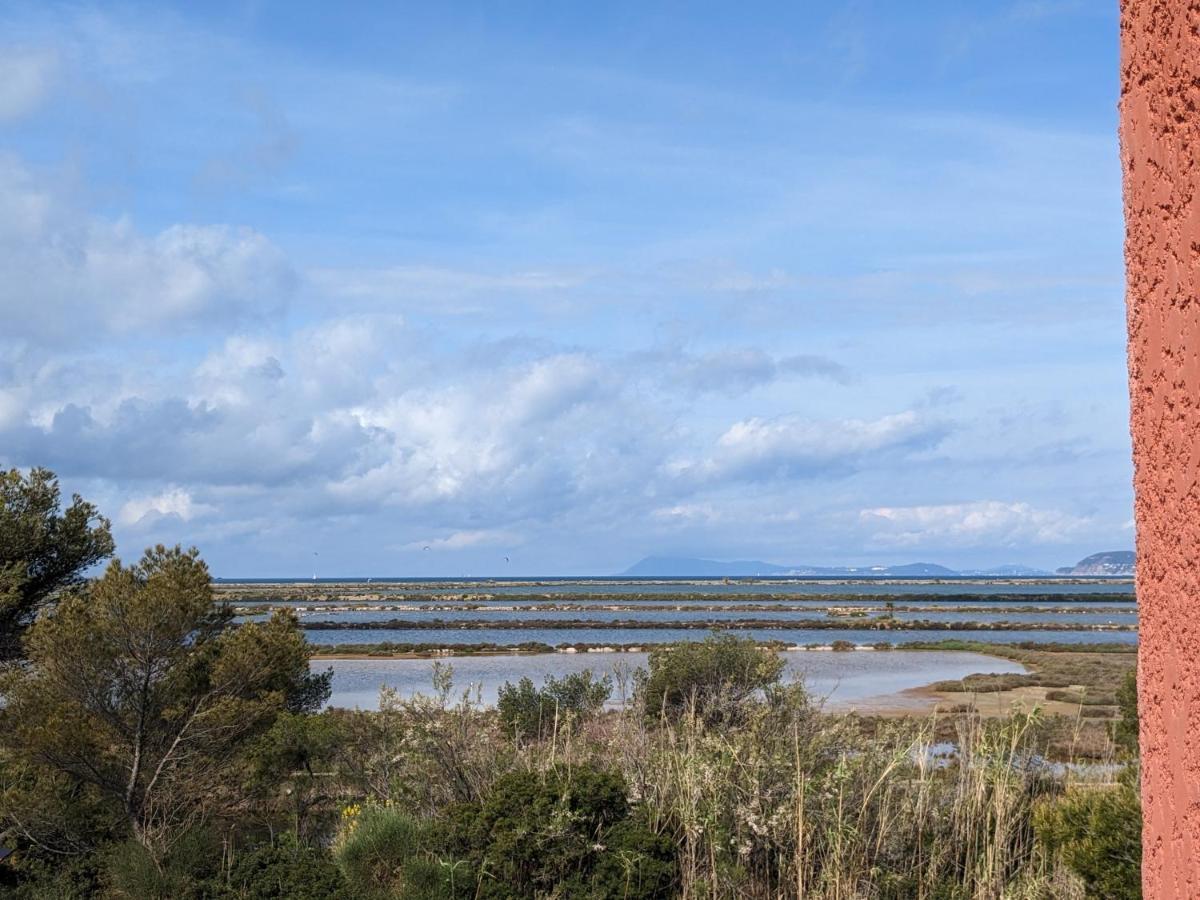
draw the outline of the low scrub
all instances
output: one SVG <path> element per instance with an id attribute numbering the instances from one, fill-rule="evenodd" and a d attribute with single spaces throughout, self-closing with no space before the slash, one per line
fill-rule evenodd
<path id="1" fill-rule="evenodd" d="M 460 880 L 459 890 L 466 896 L 497 899 L 542 897 L 571 898 L 623 898 L 645 900 L 675 896 L 678 878 L 674 841 L 648 827 L 640 813 L 631 808 L 625 779 L 618 773 L 589 763 L 570 769 L 513 772 L 501 778 L 482 802 L 460 805 L 450 810 L 442 826 L 443 846 L 466 863 L 470 880 Z"/>
<path id="2" fill-rule="evenodd" d="M 1142 815 L 1137 793 L 1129 784 L 1114 788 L 1081 788 L 1070 791 L 1065 797 L 1045 802 L 1037 809 L 1034 819 L 1037 835 L 1046 855 L 1061 862 L 1081 879 L 1086 888 L 1086 896 L 1116 900 L 1136 900 L 1141 897 L 1140 872 Z"/>
<path id="3" fill-rule="evenodd" d="M 710 723 L 735 717 L 739 705 L 780 680 L 784 664 L 778 652 L 758 645 L 754 640 L 713 634 L 701 642 L 683 643 L 653 650 L 649 656 L 649 671 L 639 686 L 644 710 L 651 717 L 676 718 L 689 710 Z"/>
<path id="4" fill-rule="evenodd" d="M 507 682 L 499 689 L 497 709 L 502 724 L 506 731 L 515 737 L 543 738 L 561 729 L 567 729 L 592 717 L 602 709 L 611 695 L 611 679 L 607 676 L 597 680 L 589 669 L 557 678 L 548 676 L 541 688 L 536 688 L 530 678 L 523 678 L 515 685 Z"/>
<path id="5" fill-rule="evenodd" d="M 429 823 L 395 807 L 375 804 L 349 806 L 343 812 L 342 821 L 333 846 L 333 852 L 337 865 L 354 895 L 361 900 L 386 900 L 397 897 L 451 896 L 447 889 L 443 891 L 440 877 L 430 878 L 431 868 L 436 875 L 441 871 L 431 856 L 431 831 Z"/>

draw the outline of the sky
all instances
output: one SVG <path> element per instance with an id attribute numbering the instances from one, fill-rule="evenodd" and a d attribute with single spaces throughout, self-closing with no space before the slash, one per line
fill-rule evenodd
<path id="1" fill-rule="evenodd" d="M 1001 2 L 338 4 L 291 2 L 0 5 L 0 466 L 47 466 L 109 517 L 124 559 L 155 543 L 197 545 L 217 576 L 441 576 L 614 574 L 650 554 L 811 564 L 1067 565 L 1092 552 L 1133 547 L 1117 133 L 1117 4 L 1012 0 Z"/>

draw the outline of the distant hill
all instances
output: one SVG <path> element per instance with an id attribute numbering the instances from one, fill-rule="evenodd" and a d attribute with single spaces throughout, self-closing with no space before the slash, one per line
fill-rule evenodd
<path id="1" fill-rule="evenodd" d="M 913 563 L 904 565 L 885 567 L 882 572 L 887 575 L 901 577 L 925 577 L 955 576 L 960 573 L 937 564 L 925 563 Z"/>
<path id="2" fill-rule="evenodd" d="M 1081 576 L 1133 576 L 1135 569 L 1135 553 L 1131 551 L 1105 551 L 1088 556 L 1073 566 L 1056 569 L 1056 574 L 1060 575 Z"/>
<path id="3" fill-rule="evenodd" d="M 889 566 L 838 567 L 801 565 L 780 565 L 757 560 L 724 561 L 685 557 L 651 556 L 643 559 L 619 575 L 626 577 L 742 577 L 765 576 L 835 577 L 982 577 L 1001 578 L 1044 577 L 1054 575 L 1130 575 L 1134 569 L 1132 552 L 1115 551 L 1092 555 L 1075 566 L 1059 569 L 1055 572 L 1019 564 L 1007 564 L 986 568 L 957 571 L 937 564 L 922 562 Z"/>
<path id="4" fill-rule="evenodd" d="M 958 574 L 953 570 L 932 563 L 917 563 L 895 566 L 853 567 L 785 566 L 754 560 L 720 561 L 696 558 L 651 556 L 641 560 L 620 575 L 627 577 L 738 577 L 780 575 L 827 577 L 860 576 L 899 577 L 951 577 Z"/>
<path id="5" fill-rule="evenodd" d="M 1007 564 L 984 569 L 962 570 L 959 574 L 966 576 L 979 577 L 1041 577 L 1053 575 L 1050 571 L 1018 564 Z"/>
<path id="6" fill-rule="evenodd" d="M 625 571 L 620 575 L 632 577 L 673 577 L 696 576 L 720 577 L 733 576 L 778 575 L 791 573 L 790 568 L 760 561 L 746 560 L 726 562 L 692 558 L 651 556 L 643 559 Z"/>

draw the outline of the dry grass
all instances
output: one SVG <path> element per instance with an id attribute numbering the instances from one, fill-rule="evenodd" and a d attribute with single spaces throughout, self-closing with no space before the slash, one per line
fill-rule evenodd
<path id="1" fill-rule="evenodd" d="M 769 898 L 978 900 L 1083 896 L 1071 876 L 1038 853 L 1031 814 L 1040 799 L 1060 793 L 1075 773 L 1045 764 L 1046 721 L 1038 714 L 988 720 L 974 713 L 892 721 L 828 715 L 812 707 L 801 689 L 794 687 L 772 693 L 768 701 L 745 702 L 718 727 L 692 709 L 674 718 L 647 719 L 636 705 L 579 723 L 564 722 L 541 741 L 507 740 L 495 726 L 494 715 L 443 691 L 440 700 L 405 700 L 385 695 L 382 713 L 335 713 L 353 727 L 353 764 L 359 795 L 400 803 L 427 816 L 437 816 L 448 800 L 485 796 L 493 780 L 512 770 L 564 771 L 596 761 L 623 774 L 634 802 L 654 831 L 670 836 L 679 848 L 681 898 Z"/>

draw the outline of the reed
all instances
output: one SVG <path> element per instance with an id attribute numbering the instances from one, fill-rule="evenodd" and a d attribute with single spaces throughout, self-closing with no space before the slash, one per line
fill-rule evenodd
<path id="1" fill-rule="evenodd" d="M 1129 790 L 1114 784 L 1123 763 L 1115 759 L 1077 769 L 1044 760 L 1046 724 L 1038 713 L 986 720 L 972 713 L 885 721 L 827 714 L 796 684 L 774 686 L 756 697 L 731 699 L 737 711 L 712 716 L 712 697 L 651 716 L 637 697 L 623 709 L 588 718 L 562 717 L 541 739 L 507 738 L 492 714 L 461 703 L 398 700 L 393 695 L 385 705 L 391 726 L 410 737 L 386 741 L 390 785 L 422 785 L 402 791 L 411 807 L 434 819 L 450 797 L 487 797 L 492 782 L 509 772 L 541 773 L 553 781 L 597 765 L 621 775 L 640 821 L 677 847 L 678 882 L 672 895 L 687 898 L 756 898 L 985 900 L 1086 897 L 1084 884 L 1038 841 L 1037 815 L 1078 792 Z"/>

